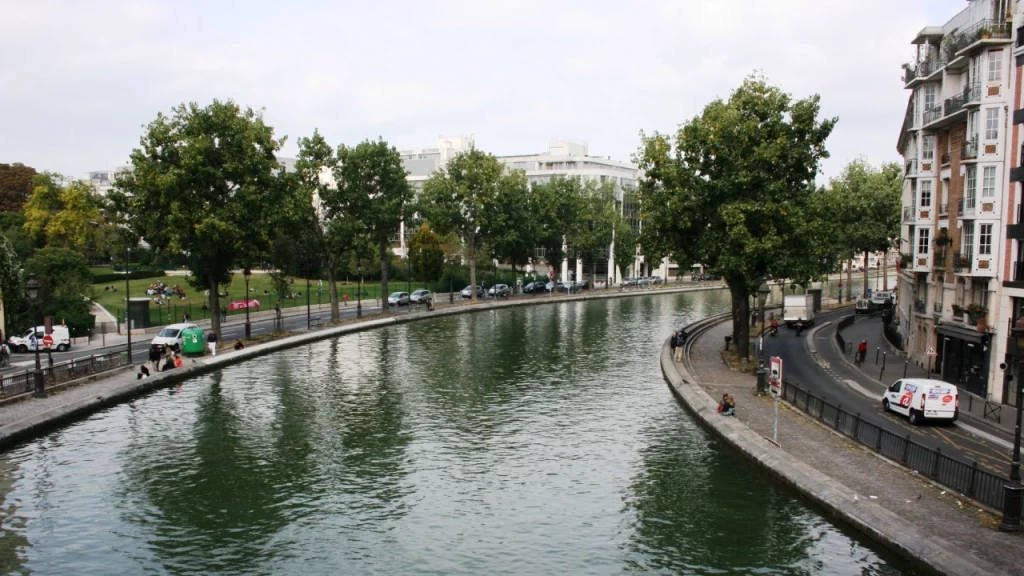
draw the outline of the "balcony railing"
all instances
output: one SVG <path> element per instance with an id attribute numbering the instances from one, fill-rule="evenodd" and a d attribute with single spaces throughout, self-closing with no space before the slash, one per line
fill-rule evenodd
<path id="1" fill-rule="evenodd" d="M 940 203 L 939 214 L 940 216 L 944 215 L 948 215 L 948 204 L 946 203 L 942 203 L 941 205 Z"/>
<path id="2" fill-rule="evenodd" d="M 962 215 L 966 217 L 969 216 L 974 216 L 976 213 L 976 198 L 972 196 L 969 196 L 961 200 L 963 201 L 963 208 Z"/>
<path id="3" fill-rule="evenodd" d="M 979 82 L 975 82 L 964 87 L 964 91 L 961 97 L 963 101 L 962 105 L 968 105 L 980 102 L 982 97 L 982 90 Z"/>
<path id="4" fill-rule="evenodd" d="M 943 106 L 940 104 L 926 109 L 924 113 L 923 124 L 927 125 L 940 119 L 943 117 Z"/>
<path id="5" fill-rule="evenodd" d="M 945 260 L 946 252 L 943 250 L 936 250 L 933 255 L 933 266 L 937 268 L 945 268 Z"/>
<path id="6" fill-rule="evenodd" d="M 928 309 L 926 301 L 922 300 L 915 300 L 915 312 L 922 314 L 926 314 Z"/>
<path id="7" fill-rule="evenodd" d="M 1011 23 L 1002 20 L 990 19 L 981 21 L 958 33 L 949 35 L 943 44 L 943 57 L 951 61 L 959 51 L 981 40 L 990 39 L 1011 39 L 1012 32 Z M 922 75 L 918 72 L 918 76 Z"/>
<path id="8" fill-rule="evenodd" d="M 905 165 L 906 171 L 906 176 L 912 176 L 917 174 L 918 170 L 918 162 L 916 158 L 907 161 Z"/>
<path id="9" fill-rule="evenodd" d="M 940 161 L 941 165 L 945 166 L 950 164 L 950 155 L 947 151 L 940 156 Z"/>
<path id="10" fill-rule="evenodd" d="M 978 152 L 977 140 L 971 139 L 964 143 L 961 149 L 961 159 L 973 159 L 977 158 Z"/>
<path id="11" fill-rule="evenodd" d="M 903 209 L 903 222 L 912 222 L 914 219 L 914 211 L 913 206 L 905 206 Z"/>
<path id="12" fill-rule="evenodd" d="M 945 100 L 943 107 L 944 109 L 944 116 L 949 116 L 962 110 L 965 103 L 968 97 L 967 92 L 954 96 Z"/>
<path id="13" fill-rule="evenodd" d="M 957 201 L 956 208 L 956 215 L 958 216 L 962 216 L 963 214 L 963 199 L 961 199 Z"/>
<path id="14" fill-rule="evenodd" d="M 943 303 L 941 302 L 934 302 L 933 305 L 933 312 L 936 314 L 940 314 L 942 313 Z"/>
<path id="15" fill-rule="evenodd" d="M 905 84 L 910 82 L 917 78 L 924 78 L 942 69 L 946 64 L 945 58 L 939 57 L 933 57 L 919 63 L 915 68 L 905 68 Z"/>
<path id="16" fill-rule="evenodd" d="M 972 268 L 972 259 L 969 253 L 964 253 L 956 252 L 954 255 L 954 272 L 959 273 L 964 272 L 969 273 Z"/>

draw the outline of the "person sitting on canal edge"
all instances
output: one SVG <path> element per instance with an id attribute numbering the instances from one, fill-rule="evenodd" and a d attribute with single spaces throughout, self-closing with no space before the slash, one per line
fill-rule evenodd
<path id="1" fill-rule="evenodd" d="M 153 372 L 159 372 L 160 368 L 161 352 L 159 346 L 154 344 L 150 346 L 148 357 L 148 359 L 151 364 Z"/>
<path id="2" fill-rule="evenodd" d="M 174 360 L 172 354 L 168 348 L 166 356 L 165 356 L 161 371 L 166 371 L 174 369 L 175 365 Z"/>
<path id="3" fill-rule="evenodd" d="M 141 380 L 142 379 L 150 377 L 150 372 L 146 366 L 142 365 L 137 375 L 137 379 Z"/>
<path id="4" fill-rule="evenodd" d="M 724 416 L 735 416 L 735 402 L 732 396 L 728 394 L 723 394 L 722 402 L 718 405 L 718 413 Z"/>
<path id="5" fill-rule="evenodd" d="M 245 347 L 244 343 L 240 340 L 236 340 L 236 341 L 233 346 L 234 350 L 241 350 L 245 348 Z"/>

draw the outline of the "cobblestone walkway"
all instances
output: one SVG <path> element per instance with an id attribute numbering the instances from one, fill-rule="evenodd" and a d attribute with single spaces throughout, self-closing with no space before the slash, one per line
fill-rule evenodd
<path id="1" fill-rule="evenodd" d="M 850 440 L 836 434 L 781 402 L 779 412 L 778 438 L 782 448 L 805 463 L 841 482 L 856 492 L 859 498 L 870 498 L 900 516 L 943 538 L 959 544 L 979 557 L 984 558 L 1011 574 L 1024 576 L 1024 536 L 1009 535 L 996 530 L 999 519 L 960 495 L 931 483 L 917 474 L 878 456 Z M 730 332 L 730 323 L 720 323 L 694 342 L 691 352 L 691 371 L 708 394 L 717 399 L 727 392 L 736 398 L 738 418 L 761 435 L 771 438 L 773 402 L 769 397 L 756 397 L 754 375 L 729 370 L 721 358 L 723 337 Z"/>

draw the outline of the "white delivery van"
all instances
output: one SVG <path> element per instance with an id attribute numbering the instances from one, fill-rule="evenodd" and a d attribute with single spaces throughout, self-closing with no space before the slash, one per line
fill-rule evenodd
<path id="1" fill-rule="evenodd" d="M 799 321 L 803 321 L 804 326 L 813 325 L 814 313 L 813 298 L 811 294 L 806 294 L 802 295 L 790 295 L 784 297 L 783 320 L 790 329 Z"/>
<path id="2" fill-rule="evenodd" d="M 951 422 L 958 419 L 958 390 L 955 385 L 934 379 L 907 378 L 898 380 L 886 390 L 882 398 L 883 410 L 908 416 L 911 424 L 918 424 L 924 420 L 941 420 Z"/>
<path id="3" fill-rule="evenodd" d="M 876 309 L 881 309 L 885 308 L 891 304 L 894 304 L 894 296 L 892 292 L 888 291 L 876 291 L 878 292 L 873 292 L 870 300 L 873 308 Z"/>
<path id="4" fill-rule="evenodd" d="M 8 344 L 11 350 L 24 353 L 25 352 L 34 351 L 37 343 L 40 350 L 46 350 L 42 340 L 45 334 L 45 330 L 44 326 L 38 326 L 33 329 L 29 329 L 19 335 L 11 336 L 8 340 Z M 53 344 L 51 349 L 60 352 L 68 350 L 72 344 L 67 326 L 55 325 L 52 329 L 51 337 L 53 338 Z"/>

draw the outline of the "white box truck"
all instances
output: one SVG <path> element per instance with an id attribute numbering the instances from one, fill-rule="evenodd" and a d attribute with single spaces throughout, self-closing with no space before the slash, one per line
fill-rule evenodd
<path id="1" fill-rule="evenodd" d="M 813 295 L 809 294 L 802 295 L 788 295 L 784 297 L 783 308 L 783 320 L 788 327 L 792 328 L 798 321 L 802 321 L 804 326 L 813 325 L 814 317 Z"/>

